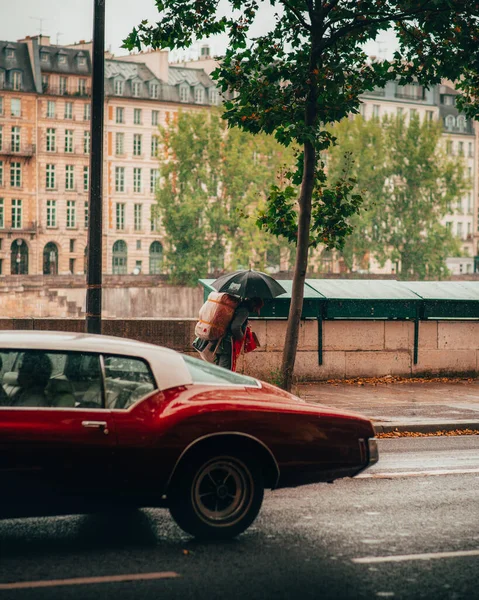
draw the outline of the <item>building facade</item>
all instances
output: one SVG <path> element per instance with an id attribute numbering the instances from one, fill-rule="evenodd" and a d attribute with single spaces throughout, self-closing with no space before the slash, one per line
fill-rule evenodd
<path id="1" fill-rule="evenodd" d="M 469 188 L 464 197 L 459 200 L 456 206 L 450 206 L 447 214 L 441 221 L 460 242 L 462 255 L 448 258 L 446 263 L 451 273 L 456 275 L 474 272 L 474 257 L 479 254 L 478 244 L 479 240 L 479 227 L 475 227 L 475 223 L 479 223 L 477 215 L 478 191 L 476 152 L 476 133 L 475 124 L 459 113 L 454 103 L 458 93 L 451 84 L 438 85 L 428 89 L 416 84 L 402 86 L 395 82 L 389 82 L 384 89 L 379 89 L 363 94 L 360 112 L 364 118 L 381 118 L 386 115 L 404 117 L 407 124 L 412 115 L 416 115 L 422 120 L 441 120 L 443 124 L 443 146 L 447 155 L 463 157 Z M 368 270 L 373 273 L 390 274 L 396 272 L 396 266 L 388 261 L 382 267 L 371 257 Z"/>
<path id="2" fill-rule="evenodd" d="M 81 274 L 86 271 L 87 257 L 90 143 L 91 70 L 91 43 L 83 43 L 71 46 L 53 46 L 46 35 L 13 42 L 0 42 L 0 274 Z M 217 87 L 202 70 L 169 66 L 167 51 L 105 59 L 103 226 L 103 272 L 117 274 L 160 274 L 163 270 L 163 239 L 161 225 L 155 210 L 155 194 L 159 176 L 160 128 L 175 118 L 178 110 L 204 110 L 218 103 Z"/>

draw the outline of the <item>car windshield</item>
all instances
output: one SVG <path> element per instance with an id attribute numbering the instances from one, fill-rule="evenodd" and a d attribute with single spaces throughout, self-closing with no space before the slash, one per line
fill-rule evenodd
<path id="1" fill-rule="evenodd" d="M 184 360 L 193 380 L 194 383 L 228 384 L 259 387 L 257 380 L 251 377 L 232 372 L 225 369 L 198 359 L 187 356 L 183 356 Z"/>

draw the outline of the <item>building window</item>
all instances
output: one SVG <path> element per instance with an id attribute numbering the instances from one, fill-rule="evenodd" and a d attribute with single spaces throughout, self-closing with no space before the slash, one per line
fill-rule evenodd
<path id="1" fill-rule="evenodd" d="M 56 102 L 54 101 L 49 101 L 51 100 L 47 101 L 47 118 L 55 118 L 56 114 Z"/>
<path id="2" fill-rule="evenodd" d="M 445 119 L 445 125 L 446 129 L 451 130 L 454 128 L 455 123 L 455 119 L 453 115 L 448 115 Z"/>
<path id="3" fill-rule="evenodd" d="M 150 95 L 152 99 L 158 99 L 159 95 L 159 85 L 155 83 L 152 83 L 150 86 Z"/>
<path id="4" fill-rule="evenodd" d="M 159 136 L 153 135 L 151 139 L 151 156 L 154 157 L 158 157 L 159 143 Z"/>
<path id="5" fill-rule="evenodd" d="M 47 128 L 46 143 L 46 151 L 49 152 L 55 152 L 56 150 L 56 130 L 53 128 Z"/>
<path id="6" fill-rule="evenodd" d="M 159 169 L 151 169 L 150 172 L 150 193 L 154 193 L 156 192 L 157 184 L 159 177 Z"/>
<path id="7" fill-rule="evenodd" d="M 447 140 L 446 143 L 446 152 L 448 155 L 452 155 L 453 153 L 453 143 L 451 140 Z"/>
<path id="8" fill-rule="evenodd" d="M 216 90 L 212 89 L 210 91 L 210 102 L 212 105 L 216 105 L 218 102 L 218 94 Z"/>
<path id="9" fill-rule="evenodd" d="M 55 200 L 54 200 L 47 200 L 46 215 L 46 227 L 53 228 L 57 226 L 56 202 Z"/>
<path id="10" fill-rule="evenodd" d="M 471 222 L 468 222 L 467 225 L 467 239 L 470 239 L 472 234 L 472 226 Z"/>
<path id="11" fill-rule="evenodd" d="M 203 103 L 204 101 L 204 89 L 200 87 L 197 87 L 195 90 L 195 103 Z"/>
<path id="12" fill-rule="evenodd" d="M 73 119 L 73 103 L 71 102 L 65 102 L 65 109 L 64 118 L 67 119 Z"/>
<path id="13" fill-rule="evenodd" d="M 12 152 L 20 152 L 21 144 L 21 134 L 20 127 L 16 126 L 14 126 L 11 130 L 11 148 Z"/>
<path id="14" fill-rule="evenodd" d="M 73 130 L 65 130 L 65 153 L 73 153 Z"/>
<path id="15" fill-rule="evenodd" d="M 60 76 L 59 83 L 59 91 L 60 95 L 64 95 L 68 93 L 68 79 L 69 78 Z"/>
<path id="16" fill-rule="evenodd" d="M 134 227 L 135 231 L 140 231 L 142 228 L 142 204 L 134 204 Z"/>
<path id="17" fill-rule="evenodd" d="M 459 156 L 464 156 L 464 142 L 460 141 L 458 143 L 458 152 Z"/>
<path id="18" fill-rule="evenodd" d="M 133 139 L 133 155 L 136 156 L 141 156 L 142 150 L 142 135 L 140 134 L 134 134 Z"/>
<path id="19" fill-rule="evenodd" d="M 116 123 L 120 123 L 118 124 L 124 123 L 124 108 L 122 107 L 116 107 Z"/>
<path id="20" fill-rule="evenodd" d="M 115 142 L 115 151 L 116 155 L 120 156 L 124 154 L 124 133 L 116 133 Z"/>
<path id="21" fill-rule="evenodd" d="M 70 258 L 69 261 L 69 273 L 73 275 L 75 271 L 75 265 L 76 259 L 74 258 Z"/>
<path id="22" fill-rule="evenodd" d="M 55 165 L 51 164 L 47 164 L 46 167 L 46 189 L 55 189 Z"/>
<path id="23" fill-rule="evenodd" d="M 84 205 L 84 225 L 85 229 L 87 229 L 89 224 L 89 206 L 88 202 L 85 202 Z"/>
<path id="24" fill-rule="evenodd" d="M 83 150 L 84 154 L 89 154 L 90 152 L 90 131 L 86 130 L 84 131 L 83 142 Z"/>
<path id="25" fill-rule="evenodd" d="M 115 191 L 118 192 L 124 192 L 125 190 L 124 186 L 125 174 L 125 168 L 123 167 L 116 167 L 115 170 Z"/>
<path id="26" fill-rule="evenodd" d="M 457 237 L 461 239 L 462 239 L 463 233 L 463 224 L 462 222 L 458 222 L 457 225 Z"/>
<path id="27" fill-rule="evenodd" d="M 84 96 L 87 94 L 86 80 L 81 78 L 78 81 L 78 91 L 79 95 Z"/>
<path id="28" fill-rule="evenodd" d="M 0 150 L 2 150 L 3 144 L 3 128 L 4 127 L 0 126 Z"/>
<path id="29" fill-rule="evenodd" d="M 134 111 L 134 124 L 141 124 L 141 113 L 142 113 L 141 109 L 135 108 Z"/>
<path id="30" fill-rule="evenodd" d="M 473 213 L 473 209 L 472 194 L 471 192 L 468 193 L 467 202 L 467 212 L 468 214 L 472 214 Z"/>
<path id="31" fill-rule="evenodd" d="M 59 54 L 58 57 L 58 63 L 61 64 L 66 64 L 66 55 L 64 54 Z"/>
<path id="32" fill-rule="evenodd" d="M 2 96 L 0 96 L 0 115 L 3 115 L 4 111 L 4 100 Z M 0 79 L 0 83 L 1 85 L 1 81 Z"/>
<path id="33" fill-rule="evenodd" d="M 3 187 L 4 183 L 3 182 L 3 161 L 0 161 L 0 187 Z"/>
<path id="34" fill-rule="evenodd" d="M 16 98 L 12 98 L 11 101 L 11 116 L 16 117 L 21 117 L 21 99 Z"/>
<path id="35" fill-rule="evenodd" d="M 84 106 L 83 118 L 85 121 L 89 121 L 91 116 L 91 107 L 90 103 L 85 103 Z"/>
<path id="36" fill-rule="evenodd" d="M 21 187 L 22 182 L 21 163 L 19 162 L 12 162 L 10 166 L 10 183 L 11 187 Z"/>
<path id="37" fill-rule="evenodd" d="M 14 58 L 15 54 L 14 49 L 12 48 L 7 48 L 6 51 L 6 58 Z"/>
<path id="38" fill-rule="evenodd" d="M 89 191 L 89 166 L 84 166 L 83 169 L 83 187 L 84 191 Z"/>
<path id="39" fill-rule="evenodd" d="M 11 75 L 12 77 L 12 89 L 16 91 L 21 91 L 22 89 L 22 73 L 18 71 L 13 71 Z"/>
<path id="40" fill-rule="evenodd" d="M 74 201 L 69 200 L 67 202 L 66 225 L 67 228 L 75 228 L 76 226 L 76 202 Z"/>
<path id="41" fill-rule="evenodd" d="M 453 223 L 449 221 L 445 223 L 446 229 L 448 232 L 452 233 L 452 227 Z"/>
<path id="42" fill-rule="evenodd" d="M 158 228 L 158 213 L 157 206 L 153 205 L 150 208 L 150 228 L 151 232 L 156 232 Z"/>
<path id="43" fill-rule="evenodd" d="M 380 106 L 378 105 L 373 105 L 373 118 L 379 118 L 380 112 Z"/>
<path id="44" fill-rule="evenodd" d="M 69 249 L 70 253 L 71 253 L 75 251 L 75 244 L 76 240 L 74 239 L 70 239 L 69 242 Z"/>
<path id="45" fill-rule="evenodd" d="M 149 274 L 161 274 L 162 269 L 163 255 L 163 248 L 160 242 L 156 241 L 150 245 L 149 256 Z"/>
<path id="46" fill-rule="evenodd" d="M 472 142 L 469 142 L 468 145 L 468 156 L 470 157 L 474 157 L 473 146 Z"/>
<path id="47" fill-rule="evenodd" d="M 42 74 L 42 89 L 43 93 L 44 93 L 48 92 L 49 84 L 49 75 L 45 74 Z"/>
<path id="48" fill-rule="evenodd" d="M 461 115 L 457 117 L 457 126 L 460 132 L 465 132 L 466 130 L 466 120 L 465 116 Z"/>
<path id="49" fill-rule="evenodd" d="M 127 247 L 126 243 L 122 240 L 118 240 L 113 244 L 112 255 L 113 253 L 112 262 L 112 270 L 113 274 L 127 274 Z"/>
<path id="50" fill-rule="evenodd" d="M 123 203 L 116 203 L 116 230 L 123 230 L 125 225 L 125 204 Z"/>
<path id="51" fill-rule="evenodd" d="M 137 240 L 136 243 L 136 248 L 137 250 L 141 250 L 142 244 L 141 245 L 141 240 Z"/>
<path id="52" fill-rule="evenodd" d="M 426 120 L 429 121 L 433 121 L 434 115 L 434 111 L 427 110 L 426 113 Z"/>
<path id="53" fill-rule="evenodd" d="M 74 165 L 66 165 L 65 168 L 65 190 L 72 191 L 74 190 Z"/>
<path id="54" fill-rule="evenodd" d="M 411 108 L 409 112 L 409 116 L 410 120 L 412 120 L 416 118 L 418 113 L 417 114 L 417 109 L 413 108 Z"/>
<path id="55" fill-rule="evenodd" d="M 0 198 L 0 227 L 2 230 L 5 226 L 4 209 L 4 199 L 2 198 Z"/>
<path id="56" fill-rule="evenodd" d="M 152 126 L 158 126 L 159 124 L 159 111 L 157 110 L 153 110 L 151 116 L 151 122 Z"/>
<path id="57" fill-rule="evenodd" d="M 114 91 L 115 95 L 119 96 L 123 95 L 124 84 L 123 80 L 119 79 L 116 79 L 114 85 Z"/>
<path id="58" fill-rule="evenodd" d="M 132 95 L 135 97 L 139 97 L 140 95 L 140 82 L 133 82 L 132 89 Z"/>
<path id="59" fill-rule="evenodd" d="M 133 186 L 133 191 L 136 193 L 141 193 L 141 168 L 134 168 L 133 171 L 133 181 L 134 179 Z"/>
<path id="60" fill-rule="evenodd" d="M 12 206 L 11 210 L 12 220 L 12 229 L 22 229 L 22 200 L 16 199 L 12 199 Z"/>
<path id="61" fill-rule="evenodd" d="M 181 86 L 180 89 L 180 101 L 182 102 L 186 102 L 188 101 L 189 91 L 188 87 L 186 86 Z"/>

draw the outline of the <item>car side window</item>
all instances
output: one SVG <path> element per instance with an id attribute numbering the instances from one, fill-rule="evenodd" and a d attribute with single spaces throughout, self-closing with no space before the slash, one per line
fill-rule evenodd
<path id="1" fill-rule="evenodd" d="M 39 350 L 16 350 L 14 351 L 0 351 L 0 405 L 12 407 L 86 408 L 102 408 L 102 390 L 100 360 L 99 354 L 89 354 L 70 352 L 54 352 Z"/>
<path id="2" fill-rule="evenodd" d="M 154 378 L 148 365 L 144 360 L 134 357 L 129 357 L 113 355 L 104 355 L 105 381 L 106 402 L 107 408 L 123 409 L 127 409 L 140 399 L 156 389 L 156 384 Z"/>

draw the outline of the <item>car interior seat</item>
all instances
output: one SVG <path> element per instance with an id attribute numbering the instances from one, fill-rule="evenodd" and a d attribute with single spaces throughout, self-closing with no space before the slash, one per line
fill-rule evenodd
<path id="1" fill-rule="evenodd" d="M 49 398 L 50 405 L 56 407 L 75 407 L 75 396 L 73 395 L 71 383 L 65 379 L 58 378 L 54 378 L 49 380 L 46 390 L 46 392 Z"/>
<path id="2" fill-rule="evenodd" d="M 15 406 L 49 406 L 46 388 L 51 376 L 52 370 L 52 364 L 50 359 L 44 352 L 26 351 L 23 356 L 22 362 L 18 372 L 18 384 L 21 390 L 15 398 Z"/>

